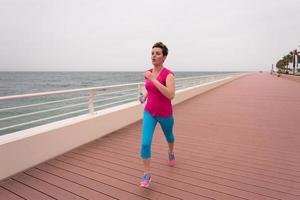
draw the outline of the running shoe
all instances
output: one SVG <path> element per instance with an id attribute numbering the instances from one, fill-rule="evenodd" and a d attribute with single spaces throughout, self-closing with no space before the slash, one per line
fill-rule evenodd
<path id="1" fill-rule="evenodd" d="M 151 183 L 152 178 L 150 173 L 144 173 L 142 180 L 140 184 L 140 187 L 147 188 L 150 186 L 150 181 Z"/>
<path id="2" fill-rule="evenodd" d="M 174 152 L 170 153 L 169 151 L 168 156 L 168 164 L 171 168 L 172 167 L 175 165 L 175 159 Z"/>

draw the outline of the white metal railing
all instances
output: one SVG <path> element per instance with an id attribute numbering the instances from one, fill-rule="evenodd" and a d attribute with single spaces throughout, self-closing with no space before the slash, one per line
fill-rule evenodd
<path id="1" fill-rule="evenodd" d="M 58 91 L 39 93 L 19 95 L 0 97 L 0 135 L 6 134 L 52 122 L 85 114 L 93 114 L 97 111 L 106 108 L 130 102 L 136 101 L 138 93 L 144 90 L 144 83 L 130 83 L 128 84 L 123 84 L 99 87 Z M 182 89 L 210 82 L 234 75 L 239 73 L 223 73 L 213 75 L 188 77 L 184 78 L 176 78 L 176 90 Z M 10 106 L 6 105 L 8 102 Z"/>

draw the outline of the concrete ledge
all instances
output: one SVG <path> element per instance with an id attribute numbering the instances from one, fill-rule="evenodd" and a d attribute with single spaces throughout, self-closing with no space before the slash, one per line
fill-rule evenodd
<path id="1" fill-rule="evenodd" d="M 2 136 L 0 136 L 0 180 L 4 179 L 55 157 L 73 149 L 119 129 L 142 119 L 143 107 L 139 102 L 132 102 L 97 112 L 92 115 L 85 115 L 56 122 Z M 234 76 L 236 77 L 227 78 L 220 80 L 181 90 L 176 92 L 176 97 L 173 101 L 173 106 L 195 96 L 224 84 L 242 76 Z"/>

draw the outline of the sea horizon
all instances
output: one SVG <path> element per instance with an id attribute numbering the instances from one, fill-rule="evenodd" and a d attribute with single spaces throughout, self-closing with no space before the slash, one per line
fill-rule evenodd
<path id="1" fill-rule="evenodd" d="M 59 71 L 53 72 L 31 72 L 27 71 L 25 72 L 0 72 L 0 97 L 29 94 L 47 92 L 51 92 L 64 90 L 79 89 L 125 84 L 144 82 L 143 71 L 134 71 L 118 72 L 114 71 L 108 72 L 89 72 L 80 72 L 76 71 L 70 72 L 63 72 Z M 17 99 L 1 102 L 0 109 L 4 109 L 21 106 L 42 103 L 49 101 L 60 101 L 66 98 L 83 97 L 87 94 L 69 94 L 67 95 L 63 95 L 35 98 Z M 182 78 L 184 77 L 224 74 L 230 73 L 228 72 L 174 72 L 176 77 Z M 5 118 L 20 114 L 25 114 L 29 112 L 38 112 L 42 107 L 39 106 L 36 108 L 29 108 L 24 110 L 14 111 L 16 110 L 0 112 L 0 118 Z M 7 127 L 14 124 L 14 119 L 13 119 L 0 122 L 0 127 Z M 34 118 L 28 117 L 18 119 L 18 123 L 24 123 L 28 120 L 38 120 Z M 23 129 L 22 127 L 22 128 L 10 129 L 1 133 L 2 134 Z M 112 103 L 112 101 L 101 101 L 96 105 L 101 106 L 107 103 Z M 53 105 L 42 106 L 44 109 L 54 109 Z M 108 98 L 116 97 L 114 93 L 105 97 Z M 86 104 L 79 108 L 82 109 L 86 109 Z M 50 115 L 46 114 L 42 117 L 49 117 Z M 136 98 L 131 96 L 131 101 Z M 71 115 L 73 117 L 79 114 Z M 137 89 L 137 85 L 133 87 Z M 134 96 L 138 93 L 133 93 Z M 56 114 L 62 114 L 61 112 Z M 84 112 L 80 114 L 86 113 Z"/>
<path id="2" fill-rule="evenodd" d="M 107 86 L 110 85 L 131 83 L 140 82 L 144 81 L 143 74 L 144 71 L 0 71 L 0 97 L 3 96 L 17 95 L 33 93 L 55 91 L 60 90 L 73 89 L 77 89 L 91 87 Z M 209 75 L 216 74 L 224 73 L 237 72 L 238 71 L 174 71 L 176 77 L 179 78 L 195 76 Z"/>

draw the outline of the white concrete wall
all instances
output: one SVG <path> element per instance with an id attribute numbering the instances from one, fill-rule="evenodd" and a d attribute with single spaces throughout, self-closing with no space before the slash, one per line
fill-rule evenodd
<path id="1" fill-rule="evenodd" d="M 138 102 L 133 102 L 118 106 L 101 111 L 99 111 L 92 115 L 85 115 L 29 129 L 2 136 L 0 136 L 0 180 L 11 176 L 64 153 L 84 144 L 92 141 L 96 139 L 142 119 L 143 106 Z M 173 101 L 173 105 L 183 102 L 183 101 L 207 91 L 238 78 L 239 77 L 233 77 L 194 87 L 182 90 L 176 92 L 176 96 Z"/>

